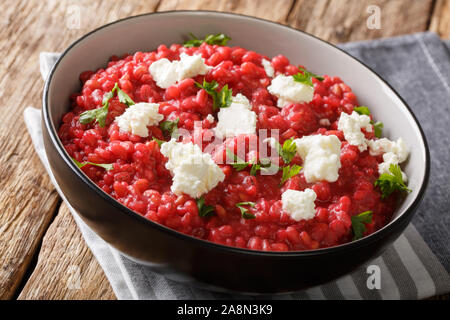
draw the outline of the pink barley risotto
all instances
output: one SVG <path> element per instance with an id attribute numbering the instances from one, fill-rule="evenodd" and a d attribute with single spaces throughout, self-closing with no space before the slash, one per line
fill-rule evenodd
<path id="1" fill-rule="evenodd" d="M 127 207 L 146 218 L 180 232 L 202 239 L 229 246 L 267 251 L 292 251 L 318 249 L 346 243 L 371 234 L 389 222 L 399 200 L 408 189 L 406 175 L 398 165 L 408 157 L 408 148 L 401 137 L 393 141 L 381 137 L 383 123 L 374 121 L 368 107 L 361 106 L 351 88 L 338 77 L 314 74 L 307 66 L 294 65 L 283 55 L 270 57 L 236 46 L 227 46 L 228 36 L 221 34 L 207 36 L 204 40 L 194 38 L 184 44 L 160 45 L 157 50 L 111 57 L 106 68 L 80 73 L 81 91 L 70 95 L 71 110 L 63 116 L 58 134 L 66 150 L 76 164 L 97 186 Z M 301 61 L 301 51 L 296 59 Z"/>

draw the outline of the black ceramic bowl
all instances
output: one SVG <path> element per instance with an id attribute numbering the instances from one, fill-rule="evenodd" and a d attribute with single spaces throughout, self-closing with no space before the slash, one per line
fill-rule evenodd
<path id="1" fill-rule="evenodd" d="M 43 101 L 43 131 L 46 152 L 54 175 L 62 190 L 71 204 L 91 228 L 107 242 L 130 258 L 151 266 L 160 273 L 191 281 L 209 288 L 254 293 L 281 293 L 295 291 L 326 282 L 347 273 L 368 260 L 377 256 L 400 235 L 411 219 L 424 193 L 429 173 L 429 152 L 424 135 L 416 119 L 407 105 L 386 82 L 359 61 L 333 46 L 308 34 L 275 23 L 240 15 L 199 11 L 179 11 L 143 15 L 129 18 L 112 23 L 91 32 L 75 42 L 63 53 L 46 80 Z M 271 57 L 283 53 L 295 64 L 302 64 L 315 73 L 337 75 L 350 85 L 362 104 L 369 106 L 376 119 L 384 122 L 385 127 L 384 134 L 392 139 L 402 136 L 411 149 L 411 153 L 404 169 L 409 177 L 409 187 L 413 190 L 400 204 L 392 221 L 382 229 L 369 236 L 354 242 L 330 248 L 303 252 L 264 252 L 228 247 L 190 237 L 148 220 L 124 206 L 102 191 L 79 170 L 65 151 L 57 135 L 57 131 L 63 114 L 69 110 L 69 95 L 80 90 L 79 74 L 85 70 L 94 70 L 105 66 L 110 56 L 139 51 L 151 51 L 161 44 L 182 43 L 189 31 L 199 35 L 222 32 L 232 37 L 231 45 L 239 45 Z"/>

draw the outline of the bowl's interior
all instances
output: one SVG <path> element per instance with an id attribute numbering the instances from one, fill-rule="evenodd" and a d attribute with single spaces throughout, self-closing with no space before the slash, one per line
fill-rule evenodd
<path id="1" fill-rule="evenodd" d="M 401 216 L 417 197 L 426 176 L 426 148 L 419 127 L 408 109 L 397 95 L 376 75 L 356 60 L 334 47 L 316 38 L 281 25 L 237 15 L 195 11 L 190 12 L 172 12 L 140 16 L 114 23 L 88 35 L 73 45 L 66 53 L 52 74 L 48 87 L 48 96 L 49 113 L 55 127 L 58 128 L 62 116 L 69 108 L 69 95 L 80 90 L 79 74 L 83 71 L 105 67 L 110 56 L 139 51 L 152 51 L 162 44 L 182 43 L 190 32 L 202 37 L 206 33 L 222 32 L 232 37 L 231 45 L 238 45 L 272 57 L 279 54 L 285 55 L 295 64 L 301 64 L 315 73 L 339 76 L 353 89 L 361 104 L 369 107 L 376 119 L 384 123 L 383 135 L 393 140 L 402 137 L 411 149 L 410 157 L 404 169 L 409 178 L 409 188 L 413 190 L 402 202 L 394 218 Z"/>

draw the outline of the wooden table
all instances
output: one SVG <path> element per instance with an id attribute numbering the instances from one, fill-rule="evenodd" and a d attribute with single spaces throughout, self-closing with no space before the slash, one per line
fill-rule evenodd
<path id="1" fill-rule="evenodd" d="M 101 25 L 125 17 L 149 12 L 179 9 L 202 9 L 235 12 L 277 21 L 308 32 L 334 43 L 386 37 L 428 30 L 436 31 L 444 38 L 450 38 L 450 0 L 233 0 L 133 0 L 121 1 L 65 0 L 61 1 L 21 0 L 2 0 L 0 4 L 0 46 L 3 58 L 0 62 L 0 151 L 0 286 L 0 299 L 116 299 L 114 294 L 103 272 L 87 247 L 67 208 L 60 200 L 33 149 L 22 118 L 23 109 L 28 106 L 40 107 L 43 83 L 39 72 L 38 57 L 41 51 L 61 51 L 80 36 Z M 377 5 L 381 10 L 381 29 L 368 29 L 366 21 L 371 14 L 368 10 L 369 5 Z M 78 9 L 80 14 L 79 29 L 74 15 Z"/>

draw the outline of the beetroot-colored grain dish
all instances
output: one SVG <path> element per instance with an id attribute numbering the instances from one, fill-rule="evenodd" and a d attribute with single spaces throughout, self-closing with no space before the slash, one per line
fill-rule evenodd
<path id="1" fill-rule="evenodd" d="M 129 208 L 151 220 L 183 233 L 224 245 L 267 251 L 288 251 L 309 250 L 339 245 L 373 233 L 388 223 L 406 187 L 407 178 L 398 165 L 408 158 L 408 148 L 400 137 L 395 142 L 381 137 L 382 124 L 372 119 L 369 108 L 360 105 L 350 87 L 337 77 L 315 75 L 307 70 L 307 66 L 293 66 L 285 56 L 268 57 L 243 48 L 226 46 L 229 37 L 221 34 L 207 36 L 204 40 L 194 38 L 184 44 L 162 45 L 152 52 L 139 52 L 121 57 L 113 56 L 105 69 L 83 72 L 80 76 L 82 90 L 71 95 L 71 110 L 62 117 L 59 136 L 66 150 L 82 171 L 104 191 Z"/>

